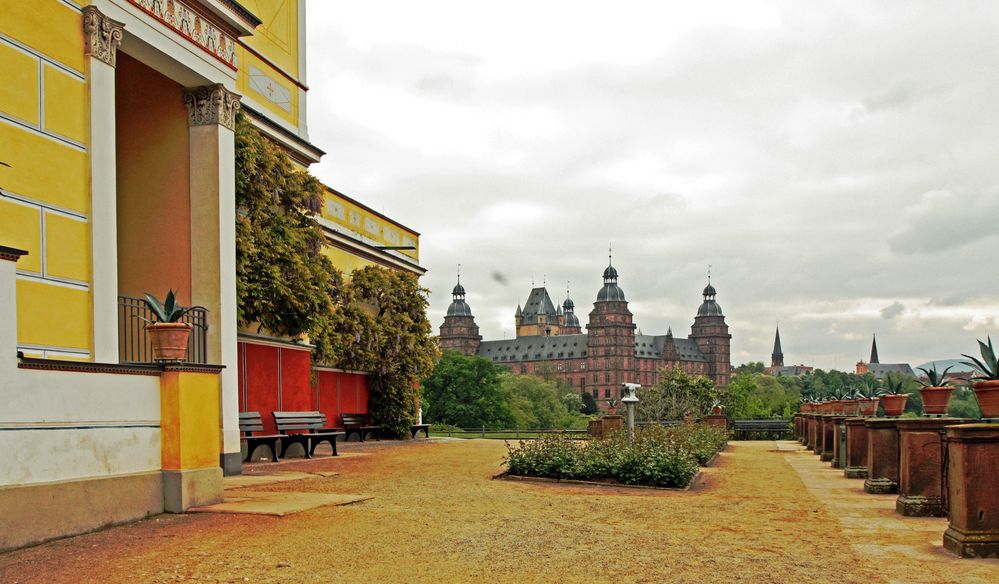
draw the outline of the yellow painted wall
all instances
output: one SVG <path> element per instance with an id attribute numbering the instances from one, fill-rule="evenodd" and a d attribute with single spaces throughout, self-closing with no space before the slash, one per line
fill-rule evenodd
<path id="1" fill-rule="evenodd" d="M 321 214 L 324 218 L 354 233 L 387 246 L 397 246 L 412 245 L 416 246 L 417 250 L 398 250 L 403 254 L 407 255 L 415 260 L 419 260 L 419 236 L 414 232 L 390 220 L 384 218 L 347 198 L 327 189 L 324 195 L 324 204 Z"/>
<path id="2" fill-rule="evenodd" d="M 167 371 L 160 376 L 161 392 L 161 445 L 162 469 L 169 470 L 195 469 L 218 466 L 219 461 L 219 411 L 220 379 L 217 374 Z"/>
<path id="3" fill-rule="evenodd" d="M 23 344 L 83 350 L 91 351 L 92 324 L 90 292 L 86 291 L 32 280 L 18 279 L 16 285 L 18 316 L 18 342 Z"/>
<path id="4" fill-rule="evenodd" d="M 263 55 L 283 70 L 297 79 L 299 75 L 298 58 L 298 16 L 299 4 L 297 0 L 242 0 L 241 4 L 259 18 L 262 22 L 250 37 L 245 37 L 240 40 Z M 243 61 L 240 61 L 240 68 L 243 69 Z"/>
<path id="5" fill-rule="evenodd" d="M 341 249 L 326 246 L 322 249 L 325 256 L 329 257 L 334 266 L 346 275 L 348 275 L 355 270 L 364 267 L 377 264 L 372 262 Z"/>
<path id="6" fill-rule="evenodd" d="M 298 128 L 299 119 L 299 91 L 296 85 L 272 66 L 247 51 L 241 46 L 237 45 L 237 53 L 239 66 L 237 89 L 242 95 L 250 97 L 267 110 L 265 113 L 270 113 Z"/>
<path id="7" fill-rule="evenodd" d="M 91 258 L 89 228 L 88 108 L 81 12 L 58 0 L 34 0 L 30 2 L 0 1 L 0 62 L 3 80 L 0 84 L 0 160 L 11 166 L 0 168 L 0 244 L 29 250 L 29 255 L 18 261 L 18 345 L 37 347 L 34 351 L 92 352 L 92 304 L 89 290 Z"/>

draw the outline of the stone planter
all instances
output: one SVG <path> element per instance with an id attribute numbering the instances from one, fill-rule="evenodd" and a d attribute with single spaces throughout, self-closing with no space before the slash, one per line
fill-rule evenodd
<path id="1" fill-rule="evenodd" d="M 943 474 L 943 438 L 941 434 L 945 427 L 969 422 L 970 420 L 955 418 L 899 419 L 896 424 L 899 435 L 899 475 L 898 488 L 899 496 L 896 501 L 896 511 L 903 516 L 944 516 L 942 484 Z"/>
<path id="2" fill-rule="evenodd" d="M 808 450 L 813 450 L 816 440 L 817 433 L 816 430 L 818 415 L 814 413 L 810 413 L 807 418 L 806 423 L 806 438 L 805 445 Z"/>
<path id="3" fill-rule="evenodd" d="M 718 427 L 725 430 L 728 426 L 728 420 L 726 416 L 721 414 L 716 414 L 712 413 L 704 418 L 703 421 L 705 424 Z"/>
<path id="4" fill-rule="evenodd" d="M 946 432 L 948 454 L 947 477 L 947 499 L 949 526 L 943 537 L 943 544 L 945 548 L 962 557 L 999 558 L 999 463 L 999 424 L 969 424 L 949 427 Z"/>
<path id="5" fill-rule="evenodd" d="M 846 428 L 846 463 L 844 469 L 844 477 L 862 479 L 867 477 L 868 470 L 867 465 L 867 457 L 868 451 L 866 418 L 848 418 L 843 421 Z"/>
<path id="6" fill-rule="evenodd" d="M 858 416 L 871 417 L 876 415 L 878 405 L 880 401 L 880 398 L 871 398 L 867 399 L 858 400 Z"/>
<path id="7" fill-rule="evenodd" d="M 859 400 L 855 399 L 849 400 L 844 400 L 843 415 L 850 417 L 857 416 L 859 411 Z"/>
<path id="8" fill-rule="evenodd" d="M 588 427 L 588 434 L 592 435 L 600 439 L 607 437 L 612 431 L 621 430 L 624 426 L 623 421 L 623 417 L 618 415 L 609 414 L 603 416 L 599 419 L 590 421 Z"/>
<path id="9" fill-rule="evenodd" d="M 881 396 L 881 404 L 885 414 L 888 417 L 899 417 L 904 411 L 906 402 L 908 398 L 908 394 L 888 394 Z"/>
<path id="10" fill-rule="evenodd" d="M 923 403 L 924 415 L 946 415 L 948 403 L 954 388 L 949 386 L 943 386 L 941 387 L 924 387 L 919 390 Z"/>
<path id="11" fill-rule="evenodd" d="M 972 384 L 983 418 L 999 418 L 999 380 L 990 380 L 986 381 L 979 381 Z"/>
<path id="12" fill-rule="evenodd" d="M 897 492 L 898 479 L 899 457 L 898 433 L 896 425 L 898 420 L 885 418 L 870 418 L 865 421 L 868 434 L 868 473 L 864 487 L 865 492 L 873 494 L 885 494 Z"/>
<path id="13" fill-rule="evenodd" d="M 815 435 L 812 450 L 813 453 L 821 456 L 823 451 L 824 431 L 824 422 L 827 414 L 819 414 L 816 418 L 814 423 L 815 429 L 814 428 Z"/>

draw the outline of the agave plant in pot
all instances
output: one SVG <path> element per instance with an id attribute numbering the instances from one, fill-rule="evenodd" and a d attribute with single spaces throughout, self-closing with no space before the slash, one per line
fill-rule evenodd
<path id="1" fill-rule="evenodd" d="M 999 418 L 999 364 L 989 335 L 986 343 L 978 341 L 982 360 L 965 354 L 962 355 L 972 361 L 964 362 L 976 371 L 972 377 L 972 388 L 976 395 L 983 418 Z"/>
<path id="2" fill-rule="evenodd" d="M 903 413 L 909 394 L 904 392 L 904 379 L 890 374 L 886 374 L 884 380 L 884 390 L 881 399 L 881 404 L 885 414 L 888 417 L 898 417 Z"/>
<path id="3" fill-rule="evenodd" d="M 858 415 L 865 417 L 871 417 L 875 415 L 883 392 L 875 385 L 865 380 L 856 391 L 856 397 L 858 401 Z"/>
<path id="4" fill-rule="evenodd" d="M 948 404 L 953 388 L 945 377 L 947 373 L 953 366 L 949 366 L 940 373 L 934 364 L 932 369 L 917 368 L 926 376 L 925 380 L 917 379 L 921 386 L 919 390 L 922 400 L 925 415 L 941 415 L 946 414 Z"/>
<path id="5" fill-rule="evenodd" d="M 150 294 L 145 294 L 146 303 L 155 320 L 137 317 L 147 322 L 145 329 L 152 345 L 153 357 L 155 361 L 182 361 L 186 358 L 188 339 L 193 326 L 180 320 L 192 310 L 204 308 L 197 306 L 184 308 L 177 303 L 175 293 L 171 288 L 162 303 L 156 298 Z"/>
<path id="6" fill-rule="evenodd" d="M 843 414 L 849 416 L 857 416 L 859 412 L 859 399 L 856 393 L 856 388 L 852 387 L 844 388 L 841 399 L 843 404 Z"/>

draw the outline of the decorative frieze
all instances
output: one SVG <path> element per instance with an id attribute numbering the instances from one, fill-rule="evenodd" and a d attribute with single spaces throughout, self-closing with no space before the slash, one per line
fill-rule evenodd
<path id="1" fill-rule="evenodd" d="M 184 3 L 178 0 L 129 0 L 130 3 L 136 6 L 205 51 L 224 63 L 233 70 L 237 69 L 235 46 L 236 42 L 234 37 Z"/>
<path id="2" fill-rule="evenodd" d="M 188 111 L 189 126 L 220 124 L 230 130 L 234 130 L 235 117 L 240 107 L 240 95 L 230 91 L 220 84 L 191 88 L 184 91 L 184 101 Z"/>
<path id="3" fill-rule="evenodd" d="M 93 57 L 113 67 L 116 63 L 116 53 L 123 37 L 123 24 L 108 17 L 93 5 L 82 8 L 85 42 L 85 54 Z"/>

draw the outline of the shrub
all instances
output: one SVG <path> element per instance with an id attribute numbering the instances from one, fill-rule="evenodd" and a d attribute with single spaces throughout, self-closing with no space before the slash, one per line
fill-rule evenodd
<path id="1" fill-rule="evenodd" d="M 636 430 L 634 441 L 629 445 L 625 431 L 614 433 L 604 439 L 590 442 L 575 440 L 565 435 L 552 434 L 514 446 L 508 443 L 507 467 L 509 474 L 564 479 L 614 481 L 626 484 L 666 487 L 685 487 L 697 473 L 699 464 L 705 464 L 727 443 L 726 431 L 711 426 L 690 424 L 671 428 L 654 425 Z"/>

